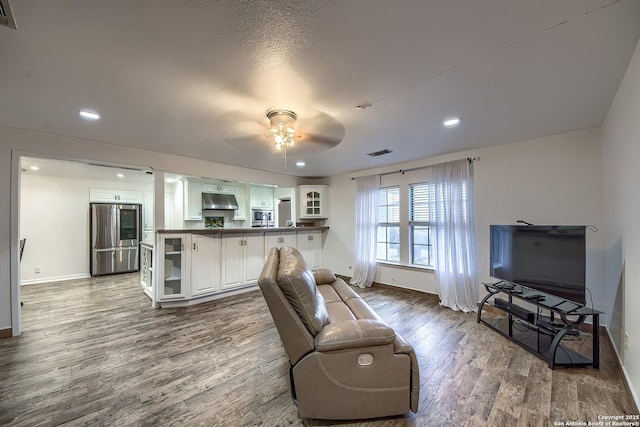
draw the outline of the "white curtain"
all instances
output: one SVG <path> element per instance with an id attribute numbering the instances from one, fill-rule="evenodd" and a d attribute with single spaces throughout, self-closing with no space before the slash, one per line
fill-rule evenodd
<path id="1" fill-rule="evenodd" d="M 375 277 L 376 269 L 376 257 L 377 237 L 380 179 L 379 175 L 355 178 L 356 184 L 356 201 L 355 211 L 356 213 L 355 224 L 356 243 L 355 241 L 356 257 L 355 268 L 353 277 L 350 282 L 352 285 L 356 285 L 360 287 L 370 287 Z"/>
<path id="2" fill-rule="evenodd" d="M 465 312 L 477 311 L 478 293 L 479 284 L 478 280 L 474 217 L 473 178 L 473 162 L 466 159 L 431 166 L 431 181 L 433 192 L 430 209 L 430 220 L 434 236 L 436 285 L 442 306 Z"/>

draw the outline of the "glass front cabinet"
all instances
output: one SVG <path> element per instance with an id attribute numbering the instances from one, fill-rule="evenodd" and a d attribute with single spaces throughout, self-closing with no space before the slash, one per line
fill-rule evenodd
<path id="1" fill-rule="evenodd" d="M 299 186 L 299 210 L 300 208 L 299 217 L 301 219 L 306 219 L 327 218 L 328 213 L 327 202 L 327 186 L 323 185 L 311 185 L 307 186 Z"/>
<path id="2" fill-rule="evenodd" d="M 189 236 L 165 234 L 160 240 L 162 253 L 163 269 L 163 274 L 160 285 L 158 288 L 158 300 L 163 301 L 186 297 L 185 281 L 187 265 L 185 247 L 188 243 L 184 241 Z"/>

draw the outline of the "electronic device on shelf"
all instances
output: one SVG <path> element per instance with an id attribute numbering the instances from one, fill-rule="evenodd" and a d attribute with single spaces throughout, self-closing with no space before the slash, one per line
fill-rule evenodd
<path id="1" fill-rule="evenodd" d="M 522 307 L 512 303 L 500 298 L 494 298 L 494 306 L 514 315 L 530 323 L 535 323 L 535 313 L 532 312 Z"/>
<path id="2" fill-rule="evenodd" d="M 553 225 L 549 226 L 523 225 L 490 225 L 490 275 L 495 278 L 580 304 L 585 306 L 586 248 L 586 226 L 567 226 Z"/>
<path id="3" fill-rule="evenodd" d="M 562 329 L 566 327 L 566 325 L 557 322 L 549 321 L 539 318 L 536 321 L 536 325 L 545 329 L 553 333 L 558 333 Z M 575 336 L 579 335 L 579 329 L 571 328 L 566 331 L 565 335 L 575 335 Z"/>

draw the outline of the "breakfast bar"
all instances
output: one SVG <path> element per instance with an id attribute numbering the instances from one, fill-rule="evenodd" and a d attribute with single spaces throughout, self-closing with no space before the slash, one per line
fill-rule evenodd
<path id="1" fill-rule="evenodd" d="M 322 249 L 329 226 L 311 226 L 309 227 L 251 228 L 218 228 L 157 230 L 154 247 L 144 244 L 141 259 L 140 282 L 145 293 L 151 298 L 153 306 L 158 308 L 186 306 L 209 301 L 225 296 L 256 289 L 258 277 L 264 264 L 266 255 L 271 247 L 293 246 L 297 248 L 313 268 L 321 266 Z"/>

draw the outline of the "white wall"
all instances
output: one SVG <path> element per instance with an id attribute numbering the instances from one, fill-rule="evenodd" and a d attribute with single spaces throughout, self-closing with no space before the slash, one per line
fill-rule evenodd
<path id="1" fill-rule="evenodd" d="M 128 148 L 115 145 L 58 135 L 0 126 L 0 330 L 10 329 L 17 320 L 12 318 L 11 301 L 19 301 L 11 292 L 11 276 L 15 275 L 19 280 L 18 243 L 18 235 L 17 230 L 19 222 L 18 209 L 11 206 L 12 195 L 17 198 L 19 191 L 17 180 L 18 172 L 14 170 L 13 155 L 25 155 L 31 157 L 50 157 L 77 160 L 87 160 L 139 167 L 149 167 L 157 171 L 166 171 L 181 175 L 205 176 L 238 181 L 246 181 L 284 186 L 296 186 L 298 181 L 295 177 L 172 155 Z M 12 240 L 12 228 L 15 238 Z"/>
<path id="2" fill-rule="evenodd" d="M 623 359 L 625 372 L 634 391 L 640 386 L 640 312 L 637 307 L 640 300 L 640 220 L 638 214 L 640 210 L 640 200 L 638 186 L 640 182 L 640 168 L 638 164 L 640 157 L 640 43 L 639 43 L 602 128 L 602 141 L 604 184 L 604 198 L 606 225 L 607 272 L 606 279 L 607 292 L 618 296 L 610 332 L 619 354 Z M 624 346 L 624 332 L 629 334 L 627 342 L 628 348 Z M 638 401 L 635 391 L 634 398 Z"/>
<path id="3" fill-rule="evenodd" d="M 40 175 L 31 172 L 21 174 L 20 229 L 20 237 L 28 239 L 20 266 L 21 284 L 86 277 L 90 274 L 89 259 L 89 188 L 95 188 L 146 191 L 152 191 L 153 179 L 150 175 L 148 185 L 129 183 L 125 181 L 109 181 L 85 179 L 73 179 Z M 41 273 L 34 273 L 37 267 Z"/>
<path id="4" fill-rule="evenodd" d="M 595 307 L 610 313 L 611 298 L 604 289 L 604 224 L 600 134 L 598 128 L 560 134 L 552 136 L 482 149 L 415 161 L 388 168 L 364 171 L 351 175 L 343 175 L 329 179 L 329 230 L 323 254 L 323 264 L 341 274 L 351 276 L 354 271 L 348 268 L 355 263 L 354 205 L 355 201 L 355 185 L 351 177 L 411 168 L 472 156 L 479 156 L 480 160 L 475 163 L 476 220 L 479 270 L 481 280 L 489 282 L 489 224 L 511 224 L 520 219 L 537 224 L 564 224 L 595 225 L 600 231 L 596 233 L 589 232 L 587 236 L 587 287 L 592 291 Z M 429 292 L 435 292 L 434 272 L 401 267 L 379 265 L 376 281 Z"/>

